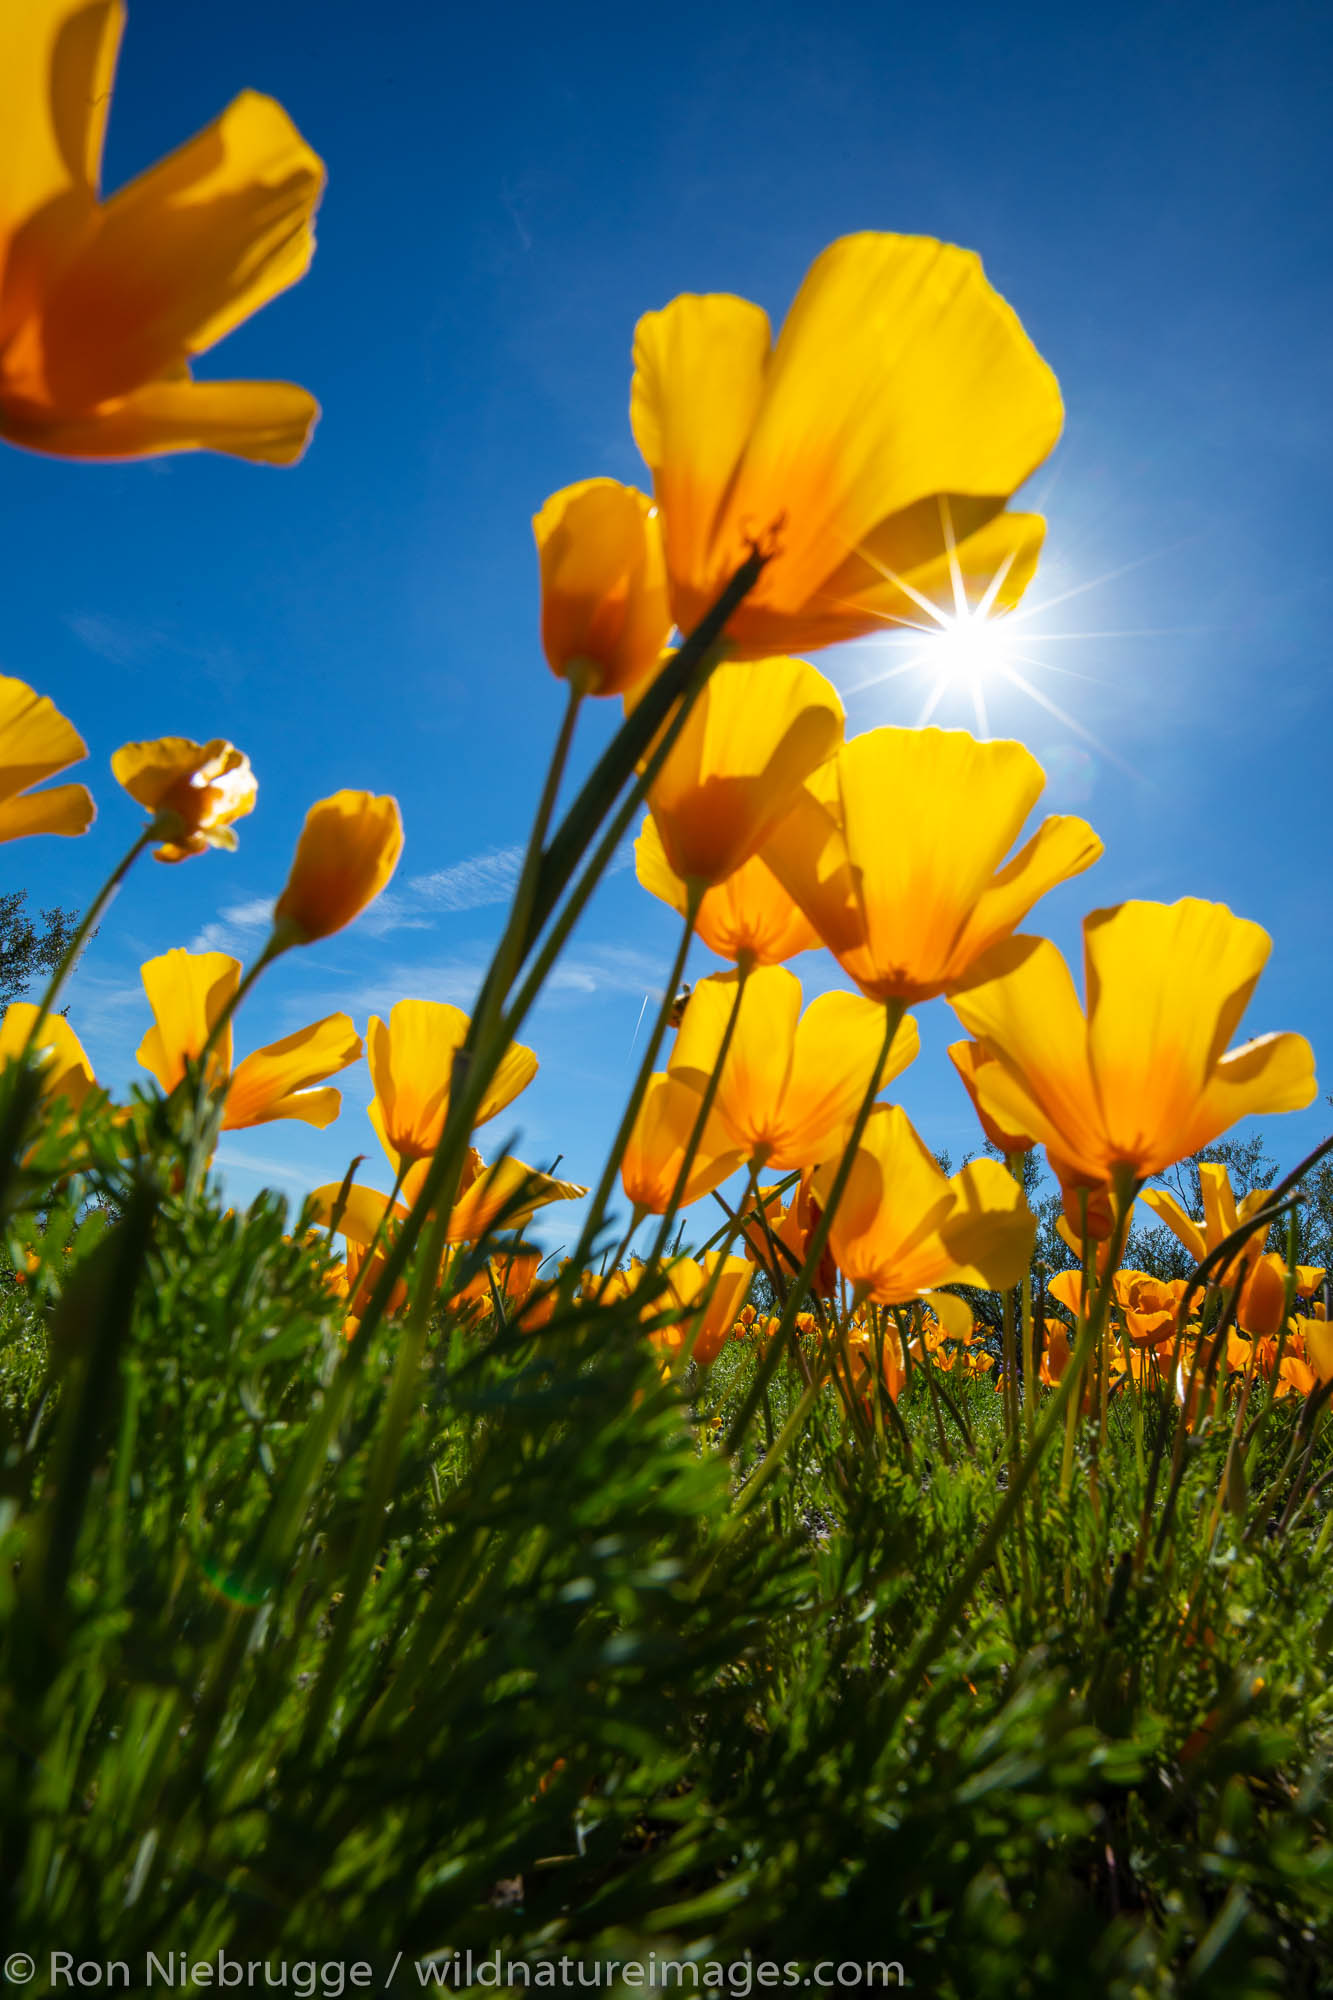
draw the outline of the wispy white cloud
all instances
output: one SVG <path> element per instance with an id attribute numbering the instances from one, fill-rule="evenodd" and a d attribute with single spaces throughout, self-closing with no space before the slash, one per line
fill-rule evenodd
<path id="1" fill-rule="evenodd" d="M 367 937 L 381 938 L 402 930 L 431 930 L 439 917 L 508 904 L 516 887 L 524 851 L 520 844 L 493 847 L 432 872 L 407 878 L 380 896 L 358 920 L 358 930 Z M 223 909 L 218 918 L 202 926 L 189 947 L 196 952 L 221 951 L 243 956 L 270 924 L 273 900 L 257 897 Z M 449 990 L 420 996 L 456 1000 L 460 986 L 470 996 L 479 984 L 483 968 L 472 969 L 451 964 L 441 975 Z M 607 869 L 608 876 L 621 873 L 633 864 L 633 843 L 627 840 L 617 851 Z M 437 970 L 428 966 L 417 970 L 417 981 Z"/>
<path id="2" fill-rule="evenodd" d="M 195 952 L 220 951 L 236 956 L 243 956 L 259 935 L 266 933 L 272 921 L 273 898 L 252 898 L 224 908 L 218 918 L 204 925 L 188 947 Z"/>
<path id="3" fill-rule="evenodd" d="M 410 878 L 405 885 L 406 894 L 428 908 L 454 913 L 508 902 L 515 889 L 524 849 L 519 845 L 510 845 L 483 852 L 431 873 Z"/>
<path id="4" fill-rule="evenodd" d="M 396 963 L 376 967 L 374 974 L 341 1002 L 356 1018 L 365 1013 L 386 1014 L 396 1001 L 406 996 L 471 1008 L 487 968 L 487 958 L 481 952 L 421 963 Z M 660 998 L 662 969 L 658 957 L 628 947 L 592 945 L 559 960 L 545 983 L 544 997 L 547 1004 L 557 1004 L 574 996 L 621 993 Z"/>
<path id="5" fill-rule="evenodd" d="M 85 646 L 100 657 L 116 665 L 130 665 L 154 651 L 161 644 L 161 635 L 152 628 L 127 620 L 96 613 L 69 614 L 66 620 L 68 627 Z"/>

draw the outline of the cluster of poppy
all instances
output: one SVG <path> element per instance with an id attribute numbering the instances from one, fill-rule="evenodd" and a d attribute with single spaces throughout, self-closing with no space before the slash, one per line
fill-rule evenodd
<path id="1" fill-rule="evenodd" d="M 653 491 L 595 478 L 555 493 L 536 515 L 543 649 L 572 698 L 618 697 L 631 715 L 687 635 L 734 593 L 718 636 L 641 765 L 649 808 L 637 845 L 638 878 L 735 969 L 701 980 L 685 1008 L 668 1066 L 650 1081 L 618 1167 L 634 1216 L 665 1215 L 744 1170 L 798 1172 L 797 1238 L 824 1241 L 856 1309 L 911 1304 L 949 1326 L 955 1285 L 1012 1286 L 1029 1264 L 1035 1227 L 1014 1176 L 985 1158 L 946 1177 L 899 1107 L 873 1102 L 918 1051 L 911 1007 L 944 998 L 967 1034 L 950 1052 L 986 1132 L 1009 1157 L 1042 1144 L 1073 1218 L 1105 1238 L 1144 1184 L 1248 1114 L 1302 1108 L 1316 1093 L 1311 1050 L 1299 1035 L 1268 1034 L 1227 1052 L 1271 946 L 1262 929 L 1209 902 L 1127 902 L 1084 919 L 1085 1006 L 1055 945 L 1017 930 L 1044 892 L 1093 865 L 1102 843 L 1082 818 L 1051 815 L 1013 852 L 1045 779 L 1022 745 L 933 728 L 879 728 L 849 740 L 836 688 L 800 654 L 920 619 L 922 611 L 997 617 L 1017 603 L 1036 569 L 1045 522 L 1008 504 L 1058 439 L 1063 413 L 1056 379 L 972 253 L 928 238 L 865 232 L 834 243 L 815 260 L 776 339 L 761 307 L 728 295 L 683 296 L 638 323 L 629 413 Z M 0 221 L 0 436 L 68 456 L 121 457 L 204 447 L 282 463 L 299 457 L 319 410 L 308 393 L 287 383 L 193 382 L 189 363 L 306 270 L 324 168 L 276 103 L 247 91 L 196 139 L 105 201 L 97 177 L 123 9 L 120 0 L 29 0 L 0 18 L 7 193 Z M 326 1125 L 340 1102 L 327 1081 L 363 1052 L 351 1020 L 335 1014 L 233 1064 L 231 1016 L 247 982 L 224 954 L 171 951 L 143 968 L 154 1020 L 139 1057 L 168 1093 L 202 1063 L 227 1129 L 288 1116 Z M 394 1173 L 394 1193 L 325 1187 L 315 1205 L 345 1235 L 350 1318 L 389 1233 L 417 1198 L 441 1135 L 465 1016 L 407 999 L 368 1029 L 374 1126 Z M 395 800 L 345 791 L 311 808 L 261 962 L 348 924 L 390 878 L 403 838 Z M 257 793 L 247 758 L 227 741 L 127 744 L 112 761 L 166 863 L 230 846 Z M 0 837 L 85 831 L 94 807 L 80 784 L 34 789 L 87 753 L 74 727 L 23 682 L 0 680 Z M 472 1152 L 453 1196 L 446 1239 L 466 1242 L 579 1189 L 507 1159 L 488 1167 Z M 723 1262 L 665 1268 L 686 1349 L 701 1359 L 741 1308 Z M 27 1048 L 41 1029 L 48 1089 L 73 1101 L 93 1080 L 72 1031 L 42 1010 L 10 1010 L 0 1049 Z M 787 959 L 825 946 L 855 990 L 803 999 Z M 516 1045 L 496 1065 L 477 1124 L 513 1100 L 537 1062 Z M 523 1309 L 537 1280 L 516 1253 L 492 1301 L 514 1280 Z"/>
<path id="2" fill-rule="evenodd" d="M 1164 1280 L 1128 1267 L 1110 1271 L 1109 1339 L 1103 1358 L 1112 1391 L 1131 1381 L 1169 1386 L 1193 1420 L 1203 1407 L 1201 1384 L 1216 1379 L 1221 1393 L 1238 1388 L 1246 1394 L 1253 1379 L 1270 1381 L 1275 1395 L 1306 1395 L 1333 1378 L 1333 1337 L 1322 1292 L 1325 1269 L 1298 1265 L 1289 1272 L 1286 1258 L 1265 1248 L 1271 1225 L 1264 1221 L 1243 1237 L 1244 1224 L 1263 1211 L 1271 1192 L 1257 1188 L 1237 1202 L 1224 1163 L 1204 1163 L 1198 1171 L 1205 1214 L 1196 1221 L 1167 1189 L 1144 1189 L 1141 1199 L 1200 1265 L 1231 1241 L 1237 1246 L 1221 1264 L 1214 1261 L 1209 1284 L 1193 1285 L 1186 1279 Z M 1108 1242 L 1083 1241 L 1063 1218 L 1058 1226 L 1080 1263 L 1049 1278 L 1046 1292 L 1077 1322 L 1087 1310 L 1091 1285 L 1106 1276 Z M 1046 1317 L 1041 1372 L 1046 1383 L 1060 1380 L 1068 1365 L 1073 1327 L 1058 1318 Z"/>

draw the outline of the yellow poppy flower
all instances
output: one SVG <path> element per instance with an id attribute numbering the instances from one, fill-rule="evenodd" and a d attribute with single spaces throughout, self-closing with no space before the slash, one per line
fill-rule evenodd
<path id="1" fill-rule="evenodd" d="M 744 956 L 757 965 L 775 965 L 819 945 L 818 935 L 764 862 L 756 855 L 702 895 L 694 927 L 701 941 L 720 957 L 735 962 Z M 687 909 L 688 886 L 670 867 L 652 813 L 646 815 L 635 848 L 636 874 L 641 885 L 684 917 Z"/>
<path id="2" fill-rule="evenodd" d="M 672 628 L 659 520 L 653 504 L 642 492 L 602 477 L 568 487 L 550 497 L 532 523 L 539 553 L 542 597 L 541 622 L 543 648 L 552 671 L 589 694 L 622 694 L 654 670 Z"/>
<path id="3" fill-rule="evenodd" d="M 0 436 L 31 449 L 80 458 L 125 458 L 201 447 L 280 464 L 299 458 L 319 411 L 309 392 L 285 382 L 191 381 L 189 363 L 303 275 L 313 252 L 312 216 L 325 180 L 322 164 L 275 101 L 247 90 L 198 135 L 103 202 L 99 197 L 101 155 L 124 11 L 119 0 L 25 0 L 0 10 L 0 146 L 5 196 L 0 214 Z"/>
<path id="4" fill-rule="evenodd" d="M 803 782 L 832 755 L 842 738 L 844 716 L 841 702 L 832 684 L 806 661 L 772 658 L 759 661 L 725 662 L 712 673 L 650 789 L 649 802 L 669 868 L 680 878 L 710 887 L 723 881 L 755 854 L 790 809 Z"/>
<path id="5" fill-rule="evenodd" d="M 686 1352 L 701 1367 L 709 1366 L 723 1350 L 753 1277 L 753 1268 L 746 1258 L 708 1252 L 700 1262 L 688 1257 L 676 1257 L 664 1268 L 670 1295 L 683 1315 L 677 1323 L 653 1331 L 652 1343 L 670 1357 Z M 710 1285 L 714 1292 L 706 1305 L 701 1304 Z M 667 1302 L 658 1300 L 652 1310 L 664 1310 Z"/>
<path id="6" fill-rule="evenodd" d="M 1012 931 L 1042 894 L 1095 862 L 1103 845 L 1085 821 L 1073 817 L 1049 816 L 1011 860 L 1004 859 L 1044 787 L 1044 773 L 1029 752 L 1015 741 L 978 741 L 966 731 L 882 727 L 850 741 L 803 785 L 790 812 L 763 848 L 763 857 L 856 984 L 872 998 L 919 1001 L 941 994 L 962 980 L 979 954 Z"/>
<path id="7" fill-rule="evenodd" d="M 393 1167 L 432 1156 L 440 1142 L 448 1109 L 454 1059 L 468 1032 L 470 1018 L 458 1008 L 444 1003 L 407 999 L 394 1004 L 387 1024 L 377 1016 L 369 1018 L 367 1052 L 375 1096 L 369 1108 L 370 1119 Z M 538 1062 L 533 1050 L 512 1043 L 495 1073 L 475 1123 L 482 1125 L 513 1101 L 537 1073 Z"/>
<path id="8" fill-rule="evenodd" d="M 98 1088 L 92 1066 L 74 1030 L 61 1014 L 48 1014 L 32 1054 L 41 1065 L 41 1095 L 46 1102 L 63 1101 L 76 1112 L 91 1092 Z M 0 1069 L 23 1053 L 39 1010 L 33 1003 L 11 1002 L 0 1021 Z"/>
<path id="9" fill-rule="evenodd" d="M 1088 915 L 1083 923 L 1087 1015 L 1081 1007 L 1067 966 L 1053 943 L 1028 937 L 1007 938 L 978 966 L 968 987 L 949 996 L 956 1015 L 995 1059 L 978 1070 L 975 1087 L 989 1115 L 1005 1126 L 1029 1131 L 1046 1146 L 1052 1168 L 1066 1189 L 1107 1187 L 1123 1167 L 1138 1181 L 1158 1174 L 1214 1139 L 1245 1114 L 1300 1109 L 1312 1101 L 1316 1089 L 1312 1052 L 1301 1035 L 1270 1033 L 1225 1054 L 1272 946 L 1266 932 L 1222 906 L 1187 898 L 1172 906 L 1133 901 Z"/>
<path id="10" fill-rule="evenodd" d="M 363 1046 L 349 1017 L 339 1012 L 247 1055 L 233 1070 L 231 1024 L 226 1024 L 209 1054 L 210 1082 L 216 1088 L 226 1085 L 221 1131 L 232 1131 L 282 1119 L 296 1119 L 324 1129 L 338 1116 L 342 1098 L 337 1088 L 311 1088 L 359 1059 Z M 241 974 L 240 962 L 222 953 L 194 954 L 179 947 L 142 965 L 141 976 L 155 1019 L 137 1050 L 137 1059 L 168 1095 L 184 1077 L 187 1062 L 199 1058 L 218 1018 L 237 992 Z"/>
<path id="11" fill-rule="evenodd" d="M 986 1138 L 1008 1159 L 1032 1150 L 1035 1142 L 1025 1135 L 1009 1132 L 994 1123 L 983 1110 L 978 1098 L 975 1083 L 977 1068 L 992 1059 L 978 1043 L 961 1041 L 948 1046 L 947 1053 L 965 1088 Z"/>
<path id="12" fill-rule="evenodd" d="M 477 1172 L 452 1208 L 446 1240 L 452 1244 L 477 1241 L 503 1217 L 503 1228 L 518 1229 L 539 1209 L 558 1201 L 579 1199 L 589 1191 L 584 1186 L 546 1174 L 509 1155 L 490 1165 L 482 1164 L 476 1155 Z M 416 1186 L 410 1175 L 403 1185 L 408 1199 L 412 1200 Z M 425 1162 L 415 1171 L 425 1174 Z"/>
<path id="13" fill-rule="evenodd" d="M 1139 1198 L 1177 1238 L 1198 1264 L 1270 1200 L 1270 1190 L 1254 1189 L 1237 1204 L 1225 1163 L 1205 1161 L 1197 1168 L 1204 1213 L 1201 1223 L 1188 1215 L 1174 1195 L 1165 1189 L 1144 1188 Z M 1218 1284 L 1233 1283 L 1239 1268 L 1247 1268 L 1262 1253 L 1270 1228 L 1264 1225 L 1248 1239 L 1226 1271 L 1214 1273 Z"/>
<path id="14" fill-rule="evenodd" d="M 395 798 L 345 789 L 312 806 L 307 814 L 286 885 L 274 908 L 275 932 L 282 942 L 304 943 L 327 937 L 349 924 L 380 894 L 395 870 L 403 844 L 402 822 Z"/>
<path id="15" fill-rule="evenodd" d="M 1029 1265 L 1037 1226 L 1016 1181 L 997 1160 L 980 1159 L 947 1178 L 899 1106 L 877 1106 L 871 1113 L 853 1161 L 844 1195 L 833 1217 L 829 1241 L 837 1264 L 852 1287 L 877 1303 L 904 1303 L 946 1284 L 969 1284 L 999 1290 L 1017 1283 Z M 815 1192 L 825 1200 L 838 1166 L 833 1161 L 815 1173 Z"/>
<path id="16" fill-rule="evenodd" d="M 124 789 L 153 815 L 155 832 L 162 834 L 164 843 L 155 850 L 157 860 L 172 863 L 207 852 L 210 847 L 233 851 L 237 844 L 232 822 L 254 810 L 258 787 L 247 756 L 222 738 L 202 745 L 179 737 L 125 744 L 111 756 L 112 773 Z"/>
<path id="17" fill-rule="evenodd" d="M 96 816 L 90 792 L 81 784 L 67 784 L 36 793 L 29 789 L 87 756 L 87 747 L 80 735 L 47 697 L 42 697 L 21 680 L 0 675 L 0 842 L 39 833 L 83 834 Z"/>
<path id="18" fill-rule="evenodd" d="M 783 967 L 766 967 L 749 973 L 736 1010 L 738 973 L 714 974 L 694 986 L 668 1065 L 669 1073 L 702 1092 L 714 1070 L 733 1008 L 736 1020 L 714 1101 L 715 1114 L 752 1163 L 786 1170 L 812 1167 L 840 1155 L 878 1064 L 886 1030 L 883 1007 L 859 995 L 833 991 L 814 998 L 803 1014 L 801 981 Z M 896 1031 L 882 1086 L 901 1073 L 920 1051 L 916 1021 L 906 1015 Z"/>
<path id="19" fill-rule="evenodd" d="M 469 1158 L 461 1179 L 459 1197 L 451 1210 L 446 1240 L 452 1244 L 475 1240 L 486 1233 L 509 1202 L 520 1196 L 517 1205 L 504 1213 L 504 1227 L 517 1228 L 540 1208 L 559 1200 L 579 1199 L 588 1189 L 541 1172 L 510 1156 L 488 1167 L 474 1148 L 469 1150 Z M 387 1212 L 391 1226 L 405 1219 L 418 1193 L 427 1168 L 424 1162 L 410 1169 L 403 1183 L 402 1200 L 391 1204 L 387 1195 L 354 1183 L 346 1196 L 338 1228 L 349 1242 L 370 1245 Z M 315 1190 L 310 1197 L 318 1220 L 330 1222 L 342 1192 L 341 1183 L 329 1183 Z"/>
<path id="20" fill-rule="evenodd" d="M 619 1166 L 623 1188 L 632 1206 L 644 1213 L 663 1214 L 670 1201 L 700 1108 L 700 1093 L 693 1086 L 667 1073 L 652 1076 Z M 744 1161 L 744 1154 L 714 1113 L 706 1125 L 681 1197 L 685 1206 L 722 1184 Z"/>
<path id="21" fill-rule="evenodd" d="M 1005 515 L 1005 503 L 1057 442 L 1063 415 L 1057 382 L 972 253 L 928 238 L 865 233 L 840 239 L 815 259 L 773 347 L 767 315 L 756 305 L 730 295 L 684 296 L 638 322 L 630 419 L 662 513 L 673 612 L 682 631 L 693 628 L 744 559 L 753 538 L 776 542 L 777 552 L 726 628 L 732 645 L 747 656 L 815 648 L 900 622 L 921 623 L 922 600 L 955 606 L 955 577 L 973 603 L 988 595 L 997 610 L 1016 602 L 1035 568 L 1044 525 L 1037 517 Z"/>

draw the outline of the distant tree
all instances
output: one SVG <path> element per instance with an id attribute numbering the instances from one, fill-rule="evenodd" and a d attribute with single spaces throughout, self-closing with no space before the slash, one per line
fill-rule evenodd
<path id="1" fill-rule="evenodd" d="M 42 910 L 36 922 L 27 912 L 28 892 L 20 890 L 0 895 L 0 1009 L 23 997 L 34 980 L 54 972 L 72 940 L 78 921 L 78 913 L 54 907 Z"/>

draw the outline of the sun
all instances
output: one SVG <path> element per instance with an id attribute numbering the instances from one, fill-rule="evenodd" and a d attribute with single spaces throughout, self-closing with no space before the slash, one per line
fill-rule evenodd
<path id="1" fill-rule="evenodd" d="M 1003 620 L 969 612 L 947 618 L 936 633 L 925 637 L 920 650 L 921 662 L 926 671 L 953 685 L 982 682 L 1005 669 L 1010 650 Z"/>

